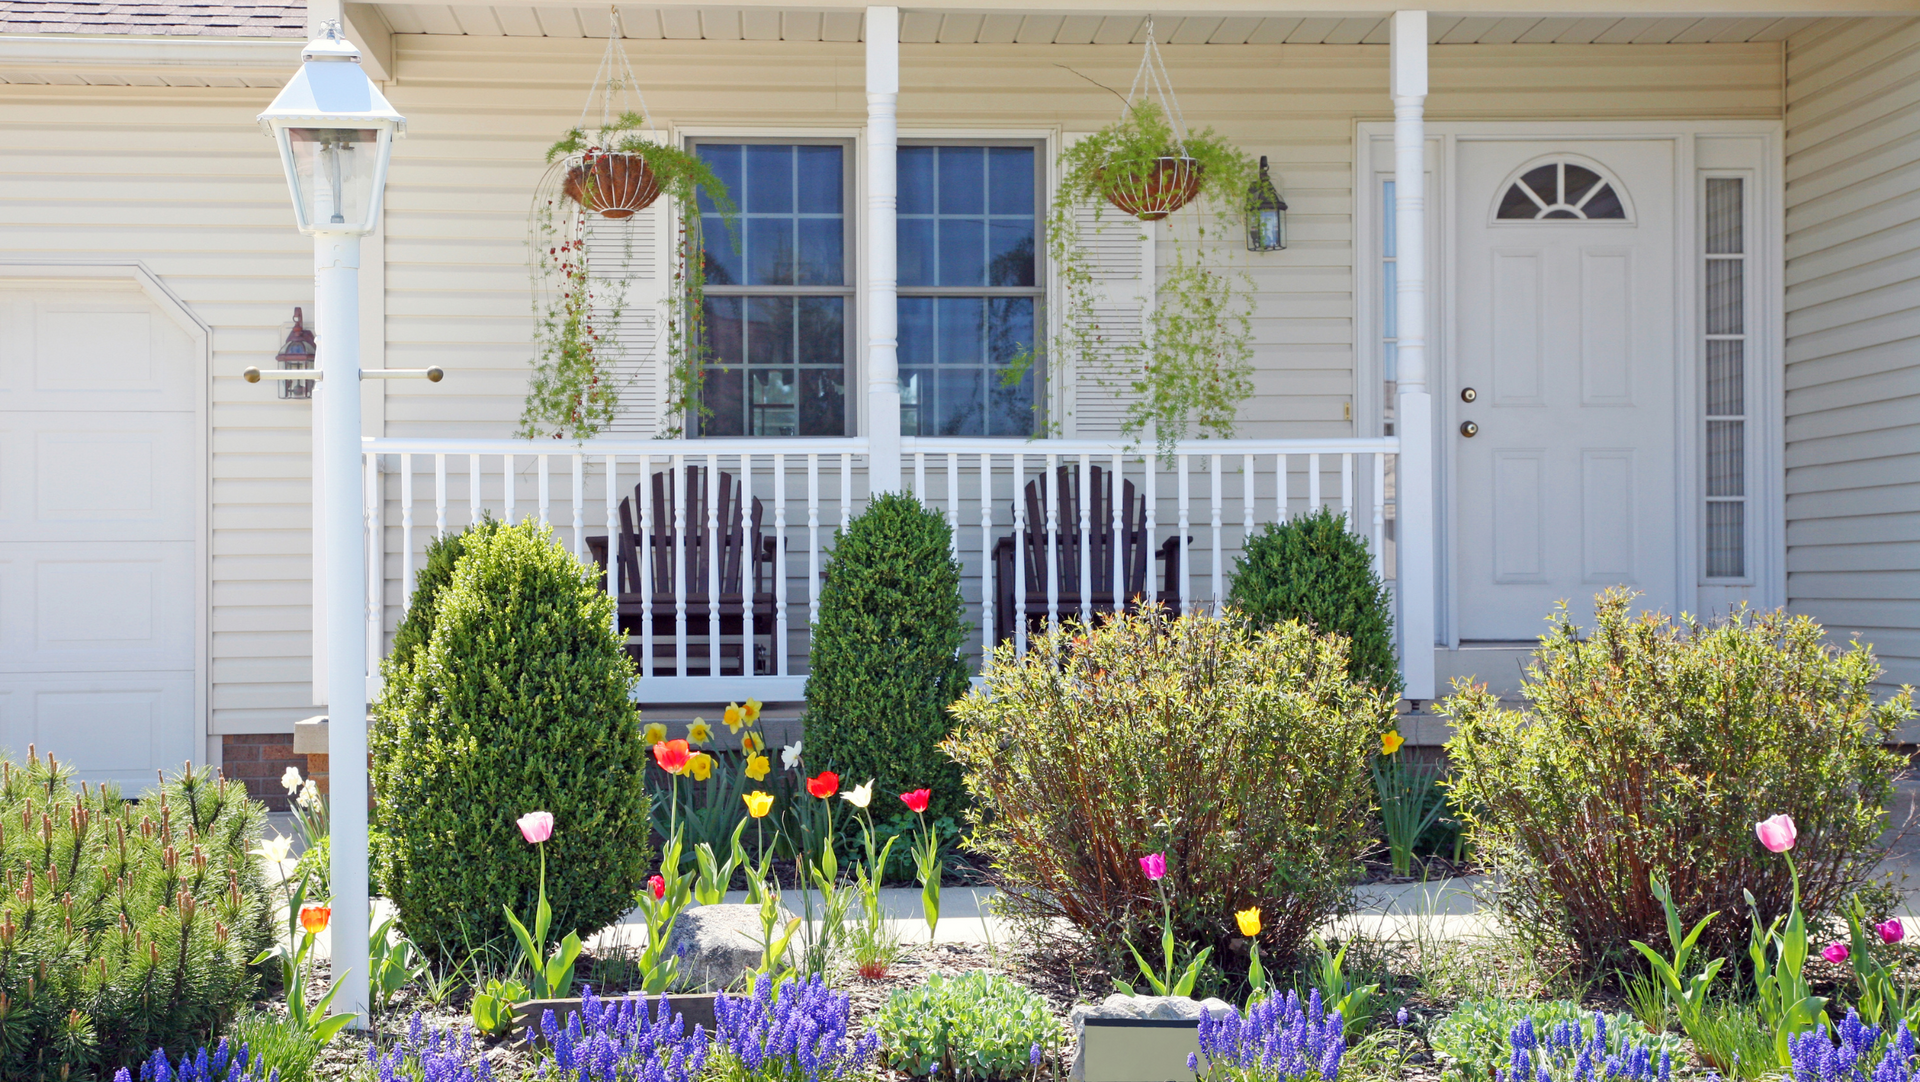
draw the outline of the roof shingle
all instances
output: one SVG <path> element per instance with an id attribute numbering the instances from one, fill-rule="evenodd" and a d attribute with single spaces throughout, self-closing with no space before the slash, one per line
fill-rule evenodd
<path id="1" fill-rule="evenodd" d="M 255 38 L 305 38 L 306 4 L 302 0 L 83 0 L 0 0 L 0 34 L 70 34 Z"/>

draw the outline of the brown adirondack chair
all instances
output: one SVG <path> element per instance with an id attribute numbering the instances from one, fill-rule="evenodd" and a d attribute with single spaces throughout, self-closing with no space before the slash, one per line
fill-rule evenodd
<path id="1" fill-rule="evenodd" d="M 717 472 L 712 504 L 717 512 L 717 528 L 708 528 L 709 497 L 705 467 L 689 464 L 685 469 L 684 531 L 676 531 L 671 470 L 651 475 L 651 523 L 646 535 L 640 534 L 636 502 L 647 497 L 648 482 L 642 480 L 619 506 L 617 610 L 621 632 L 640 640 L 626 647 L 646 675 L 676 675 L 676 612 L 679 606 L 677 559 L 683 555 L 688 675 L 758 675 L 769 672 L 775 621 L 775 598 L 771 588 L 777 552 L 774 539 L 764 531 L 761 500 L 752 497 L 746 526 L 741 522 L 743 491 L 733 474 Z M 586 544 L 604 573 L 607 566 L 607 538 L 602 535 L 586 537 Z M 710 642 L 717 635 L 721 643 L 720 673 L 712 673 Z M 710 575 L 718 573 L 718 627 L 714 626 Z"/>
<path id="2" fill-rule="evenodd" d="M 1178 612 L 1179 537 L 1168 537 L 1151 556 L 1163 566 L 1160 590 L 1150 594 L 1144 497 L 1136 493 L 1133 481 L 1123 481 L 1120 532 L 1114 532 L 1111 478 L 1097 465 L 1090 470 L 1089 529 L 1086 538 L 1088 582 L 1081 583 L 1080 482 L 1078 466 L 1062 465 L 1057 468 L 1058 530 L 1056 537 L 1058 615 L 1063 620 L 1079 617 L 1084 593 L 1095 612 L 1132 611 L 1148 596 Z M 1048 613 L 1046 502 L 1044 475 L 1025 485 L 1026 525 L 1021 533 L 1000 538 L 995 544 L 995 633 L 1000 642 L 1014 636 L 1016 611 L 1024 615 L 1031 634 L 1045 627 Z M 1116 602 L 1113 559 L 1118 545 L 1123 582 Z M 1024 582 L 1016 586 L 1015 545 L 1023 549 Z"/>

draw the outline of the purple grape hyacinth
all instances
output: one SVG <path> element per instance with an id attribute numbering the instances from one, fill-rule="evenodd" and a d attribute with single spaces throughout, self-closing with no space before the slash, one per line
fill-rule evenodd
<path id="1" fill-rule="evenodd" d="M 846 995 L 831 991 L 818 974 L 804 983 L 796 979 L 783 982 L 776 989 L 768 975 L 761 975 L 751 996 L 718 996 L 715 1002 L 716 1044 L 743 1069 L 736 1074 L 780 1082 L 820 1082 L 824 1078 L 838 1079 L 869 1062 L 880 1048 L 878 1033 L 850 1034 L 850 1001 Z"/>
<path id="2" fill-rule="evenodd" d="M 1631 1044 L 1618 1032 L 1609 1036 L 1605 1014 L 1596 1011 L 1590 1028 L 1576 1021 L 1561 1021 L 1540 1036 L 1531 1017 L 1523 1018 L 1510 1033 L 1511 1058 L 1507 1071 L 1495 1070 L 1498 1082 L 1670 1082 L 1672 1070 L 1671 1051 L 1662 1048 L 1656 1055 L 1653 1043 Z"/>
<path id="3" fill-rule="evenodd" d="M 685 1018 L 673 1011 L 667 996 L 660 997 L 650 1018 L 644 994 L 602 1000 L 588 987 L 582 989 L 581 1009 L 569 1013 L 564 1027 L 559 1024 L 552 1009 L 544 1012 L 538 1027 L 538 1040 L 544 1043 L 560 1079 L 581 1082 L 691 1082 L 704 1069 L 711 1041 L 703 1026 L 695 1026 L 688 1034 Z M 534 1026 L 526 1032 L 529 1043 L 536 1042 Z M 542 1079 L 549 1077 L 545 1062 L 537 1072 Z"/>
<path id="4" fill-rule="evenodd" d="M 1904 1021 L 1883 1041 L 1883 1028 L 1862 1023 L 1856 1010 L 1849 1010 L 1848 1016 L 1833 1029 L 1839 1040 L 1835 1042 L 1823 1028 L 1817 1027 L 1791 1037 L 1789 1047 L 1794 1082 L 1910 1082 L 1915 1076 L 1916 1043 L 1914 1035 Z M 1876 1064 L 1871 1061 L 1876 1050 L 1880 1057 Z"/>
<path id="5" fill-rule="evenodd" d="M 203 1047 L 195 1054 L 183 1055 L 176 1069 L 163 1049 L 156 1049 L 150 1058 L 139 1065 L 139 1082 L 279 1082 L 277 1069 L 262 1075 L 260 1061 L 251 1057 L 248 1046 L 242 1045 L 236 1050 L 231 1048 L 228 1039 L 222 1038 L 212 1050 Z M 115 1073 L 114 1082 L 133 1082 L 133 1076 L 127 1068 L 120 1068 Z"/>
<path id="6" fill-rule="evenodd" d="M 1297 994 L 1290 991 L 1284 999 L 1269 998 L 1251 1006 L 1244 1017 L 1231 1007 L 1218 1019 L 1203 1010 L 1198 1028 L 1200 1056 L 1189 1059 L 1197 1073 L 1210 1077 L 1218 1070 L 1223 1079 L 1259 1079 L 1263 1082 L 1305 1082 L 1312 1079 L 1330 1082 L 1337 1079 L 1346 1048 L 1342 1013 L 1324 1011 L 1318 990 L 1311 991 L 1304 1008 Z M 1204 1057 L 1206 1070 L 1201 1072 L 1199 1060 Z"/>
<path id="7" fill-rule="evenodd" d="M 377 1047 L 370 1044 L 366 1054 L 376 1082 L 494 1082 L 490 1066 L 484 1057 L 476 1057 L 474 1035 L 471 1028 L 457 1033 L 452 1027 L 442 1030 L 427 1031 L 420 1014 L 416 1012 L 410 1019 L 407 1032 L 385 1055 L 381 1055 Z"/>

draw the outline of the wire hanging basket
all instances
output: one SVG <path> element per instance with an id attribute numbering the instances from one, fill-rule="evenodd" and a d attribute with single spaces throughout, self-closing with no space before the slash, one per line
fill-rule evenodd
<path id="1" fill-rule="evenodd" d="M 663 189 L 650 164 L 642 156 L 595 144 L 573 152 L 553 164 L 561 176 L 561 193 L 584 210 L 610 220 L 623 220 L 654 205 Z M 578 126 L 584 133 L 595 97 L 602 105 L 599 129 L 603 139 L 621 117 L 637 115 L 645 121 L 641 132 L 653 131 L 636 76 L 620 43 L 621 32 L 618 8 L 610 9 L 611 34 Z M 615 108 L 615 96 L 619 97 L 619 109 Z M 639 109 L 632 108 L 637 98 Z"/>
<path id="2" fill-rule="evenodd" d="M 1098 180 L 1109 201 L 1119 209 L 1143 221 L 1159 221 L 1187 205 L 1199 195 L 1205 175 L 1204 164 L 1185 153 L 1189 135 L 1155 38 L 1152 16 L 1147 17 L 1143 57 L 1125 103 L 1129 115 L 1137 99 L 1146 94 L 1157 97 L 1161 108 L 1176 136 L 1170 149 L 1180 152 L 1159 157 L 1148 169 L 1132 162 L 1099 171 Z"/>

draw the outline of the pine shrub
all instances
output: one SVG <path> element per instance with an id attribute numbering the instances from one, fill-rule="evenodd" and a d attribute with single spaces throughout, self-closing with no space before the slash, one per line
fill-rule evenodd
<path id="1" fill-rule="evenodd" d="M 1391 597 L 1375 571 L 1366 540 L 1348 530 L 1345 516 L 1324 507 L 1314 513 L 1278 524 L 1270 523 L 1247 543 L 1235 566 L 1227 602 L 1260 628 L 1288 620 L 1298 620 L 1323 633 L 1335 633 L 1348 637 L 1351 674 L 1368 685 L 1398 693 L 1402 687 L 1393 646 Z"/>
<path id="2" fill-rule="evenodd" d="M 1777 813 L 1790 813 L 1798 827 L 1797 864 L 1810 928 L 1832 915 L 1866 882 L 1881 854 L 1880 838 L 1902 758 L 1884 745 L 1912 713 L 1907 688 L 1876 704 L 1872 687 L 1880 672 L 1868 648 L 1831 649 L 1810 617 L 1740 610 L 1718 623 L 1628 613 L 1634 594 L 1614 589 L 1596 598 L 1596 627 L 1577 628 L 1562 605 L 1522 682 L 1528 710 L 1507 710 L 1485 687 L 1460 684 L 1443 706 L 1456 728 L 1448 747 L 1456 806 L 1463 807 L 1473 848 L 1501 874 L 1505 886 L 1496 896 L 1513 926 L 1551 951 L 1571 946 L 1593 971 L 1640 964 L 1628 941 L 1637 939 L 1666 950 L 1666 919 L 1648 881 L 1651 872 L 1668 884 L 1683 928 L 1718 910 L 1699 941 L 1706 956 L 1734 954 L 1747 943 L 1748 891 L 1765 922 L 1787 912 L 1792 894 L 1787 861 L 1760 846 L 1753 825 Z"/>
<path id="3" fill-rule="evenodd" d="M 156 1046 L 176 1051 L 208 1039 L 250 999 L 259 980 L 249 963 L 271 941 L 274 925 L 261 867 L 251 852 L 266 817 L 263 807 L 247 798 L 243 783 L 214 778 L 210 771 L 186 769 L 134 802 L 125 801 L 112 785 L 72 787 L 73 767 L 31 753 L 24 767 L 0 758 L 0 871 L 6 887 L 0 898 L 0 1079 L 25 1080 L 96 1077 L 143 1060 Z"/>
<path id="4" fill-rule="evenodd" d="M 1346 641 L 1289 621 L 1258 631 L 1243 621 L 1190 613 L 1176 618 L 1153 604 L 1089 630 L 1070 625 L 1033 638 L 1024 657 L 1002 645 L 979 688 L 955 705 L 959 726 L 947 747 L 961 766 L 974 801 L 972 843 L 999 871 L 1002 911 L 1044 930 L 1062 921 L 1080 930 L 1118 975 L 1138 979 L 1128 944 L 1157 964 L 1160 954 L 1161 897 L 1138 863 L 1145 854 L 1167 853 L 1166 887 L 1182 958 L 1208 946 L 1231 976 L 1245 971 L 1246 954 L 1235 954 L 1237 910 L 1261 908 L 1263 956 L 1271 967 L 1295 955 L 1309 932 L 1347 907 L 1362 853 L 1370 847 L 1368 758 L 1392 712 L 1387 696 L 1347 678 Z"/>
<path id="5" fill-rule="evenodd" d="M 970 671 L 960 653 L 965 634 L 958 565 L 951 555 L 951 532 L 944 518 L 905 493 L 879 496 L 838 535 L 820 598 L 819 617 L 813 632 L 804 721 L 808 765 L 833 769 L 857 785 L 875 778 L 877 793 L 894 794 L 924 787 L 933 789 L 927 818 L 959 814 L 965 802 L 956 767 L 938 748 L 953 727 L 950 707 L 969 687 Z"/>
<path id="6" fill-rule="evenodd" d="M 630 910 L 651 866 L 649 802 L 641 779 L 646 753 L 628 691 L 636 672 L 612 629 L 613 603 L 598 585 L 598 574 L 554 543 L 551 528 L 528 522 L 469 531 L 444 586 L 432 593 L 430 628 L 410 663 L 390 665 L 372 736 L 379 874 L 410 938 L 440 957 L 463 957 L 469 949 L 508 941 L 502 904 L 530 914 L 538 885 L 539 853 L 521 838 L 514 820 L 531 810 L 550 810 L 557 822 L 547 847 L 547 891 L 557 935 L 576 929 L 586 936 Z"/>

